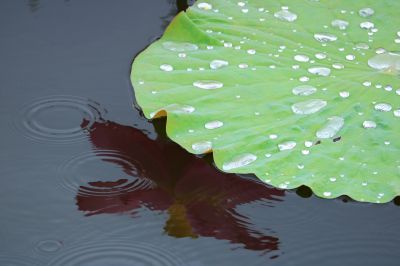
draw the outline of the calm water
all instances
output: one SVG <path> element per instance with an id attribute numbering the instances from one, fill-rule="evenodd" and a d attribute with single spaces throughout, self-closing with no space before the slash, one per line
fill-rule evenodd
<path id="1" fill-rule="evenodd" d="M 49 265 L 53 266 L 152 265 L 186 265 L 190 266 L 217 265 L 400 265 L 400 207 L 393 203 L 378 205 L 357 203 L 341 199 L 323 200 L 310 195 L 305 188 L 297 192 L 278 190 L 259 183 L 251 176 L 230 175 L 219 172 L 214 168 L 210 157 L 199 158 L 187 153 L 165 137 L 164 121 L 148 122 L 135 106 L 129 78 L 131 59 L 162 33 L 165 27 L 184 2 L 176 4 L 174 0 L 85 0 L 46 0 L 1 0 L 0 5 L 0 152 L 0 266 Z"/>

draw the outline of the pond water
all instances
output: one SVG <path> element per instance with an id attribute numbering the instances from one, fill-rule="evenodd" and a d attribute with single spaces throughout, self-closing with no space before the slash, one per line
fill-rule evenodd
<path id="1" fill-rule="evenodd" d="M 210 156 L 201 158 L 189 154 L 166 138 L 163 119 L 150 122 L 143 117 L 135 102 L 129 78 L 131 61 L 136 55 L 159 36 L 179 9 L 185 8 L 185 1 L 165 0 L 122 0 L 118 1 L 92 0 L 80 1 L 9 0 L 0 2 L 0 120 L 1 124 L 0 159 L 0 266 L 36 265 L 67 266 L 106 265 L 186 265 L 190 266 L 213 265 L 399 265 L 400 209 L 397 201 L 379 205 L 357 203 L 347 199 L 326 200 L 315 197 L 305 188 L 294 191 L 277 190 L 260 183 L 252 176 L 240 176 L 222 173 L 215 169 Z"/>

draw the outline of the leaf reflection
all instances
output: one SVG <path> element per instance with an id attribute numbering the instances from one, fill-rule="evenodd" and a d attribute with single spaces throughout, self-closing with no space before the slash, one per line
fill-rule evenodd
<path id="1" fill-rule="evenodd" d="M 102 181 L 88 181 L 88 185 L 82 185 L 76 197 L 78 208 L 88 216 L 100 214 L 107 214 L 128 212 L 135 213 L 142 207 L 157 211 L 164 211 L 170 215 L 163 229 L 168 235 L 176 237 L 211 237 L 228 240 L 232 243 L 242 243 L 246 249 L 259 250 L 266 252 L 279 249 L 279 240 L 277 236 L 266 235 L 255 228 L 250 219 L 237 211 L 239 205 L 261 200 L 267 202 L 271 205 L 283 200 L 284 192 L 280 190 L 268 187 L 254 180 L 232 174 L 228 174 L 220 172 L 205 160 L 190 154 L 164 137 L 159 137 L 155 140 L 151 140 L 141 131 L 133 127 L 102 121 L 93 124 L 89 134 L 94 149 L 115 150 L 125 155 L 137 168 L 138 182 L 145 180 L 151 181 L 153 185 L 138 189 L 125 191 L 121 194 L 97 194 L 89 195 L 81 191 L 87 191 L 87 187 L 112 190 L 123 185 L 126 180 L 120 179 L 107 182 Z M 133 173 L 131 169 L 126 165 L 110 161 L 123 169 L 125 173 Z M 81 123 L 86 125 L 86 120 Z"/>

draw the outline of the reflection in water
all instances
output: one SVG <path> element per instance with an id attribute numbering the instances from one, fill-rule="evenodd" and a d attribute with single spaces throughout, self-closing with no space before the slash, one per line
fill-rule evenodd
<path id="1" fill-rule="evenodd" d="M 163 137 L 159 137 L 156 141 L 150 139 L 142 132 L 135 128 L 111 122 L 100 121 L 93 124 L 94 130 L 89 130 L 90 139 L 95 149 L 116 151 L 124 155 L 136 169 L 135 173 L 137 179 L 142 181 L 151 180 L 152 186 L 137 186 L 137 189 L 122 190 L 118 189 L 125 184 L 129 186 L 123 178 L 112 176 L 110 182 L 93 180 L 88 180 L 87 185 L 82 184 L 76 197 L 78 208 L 88 216 L 106 213 L 120 213 L 125 212 L 134 213 L 144 206 L 153 211 L 165 211 L 169 216 L 164 228 L 168 235 L 176 237 L 189 237 L 196 238 L 202 236 L 228 240 L 233 243 L 243 244 L 246 249 L 266 251 L 278 250 L 279 238 L 267 235 L 255 229 L 249 218 L 237 212 L 236 206 L 254 201 L 261 200 L 266 202 L 281 201 L 284 195 L 283 191 L 267 187 L 263 184 L 231 174 L 221 173 L 203 159 L 198 158 L 185 151 L 176 144 L 169 141 Z M 110 161 L 123 169 L 127 173 L 132 172 L 128 164 L 122 164 L 118 161 Z M 97 192 L 99 193 L 88 193 L 88 187 Z M 82 125 L 86 125 L 88 121 L 83 121 Z"/>
<path id="2" fill-rule="evenodd" d="M 40 7 L 40 0 L 28 0 L 28 5 L 31 12 L 36 12 Z"/>

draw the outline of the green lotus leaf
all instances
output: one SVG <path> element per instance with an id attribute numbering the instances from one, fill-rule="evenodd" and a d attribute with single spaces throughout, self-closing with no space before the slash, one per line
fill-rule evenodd
<path id="1" fill-rule="evenodd" d="M 191 153 L 200 154 L 212 152 L 218 168 L 226 172 L 252 173 L 268 184 L 285 189 L 306 185 L 322 198 L 334 198 L 345 194 L 358 201 L 383 203 L 400 194 L 400 53 L 400 15 L 400 0 L 360 0 L 356 1 L 340 0 L 289 0 L 285 1 L 259 0 L 238 1 L 230 0 L 208 0 L 197 2 L 185 12 L 180 13 L 170 24 L 162 38 L 151 45 L 134 60 L 131 77 L 137 100 L 147 118 L 167 115 L 167 135 Z"/>

